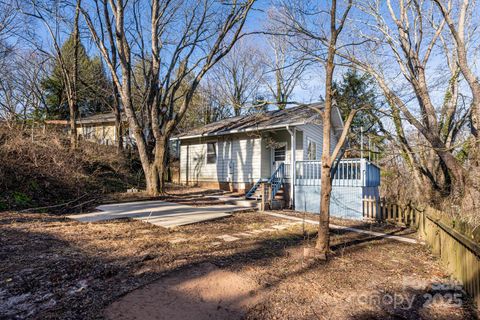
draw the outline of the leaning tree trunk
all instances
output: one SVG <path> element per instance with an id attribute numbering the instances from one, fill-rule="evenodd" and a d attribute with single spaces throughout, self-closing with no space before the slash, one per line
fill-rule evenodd
<path id="1" fill-rule="evenodd" d="M 118 153 L 122 153 L 124 144 L 122 130 L 123 130 L 122 119 L 120 108 L 120 104 L 118 96 L 118 90 L 115 84 L 114 84 L 113 88 L 114 100 L 114 108 L 115 122 L 116 134 L 115 139 L 117 143 L 117 151 Z"/>

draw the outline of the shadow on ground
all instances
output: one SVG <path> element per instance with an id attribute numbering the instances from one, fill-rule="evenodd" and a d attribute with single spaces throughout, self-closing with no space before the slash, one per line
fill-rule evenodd
<path id="1" fill-rule="evenodd" d="M 389 318 L 416 319 L 432 313 L 420 297 L 431 292 L 428 285 L 431 274 L 440 272 L 433 259 L 422 246 L 403 244 L 389 240 L 357 234 L 343 230 L 332 230 L 332 256 L 329 261 L 309 263 L 303 260 L 303 247 L 312 243 L 315 233 L 290 232 L 265 234 L 235 242 L 215 244 L 217 235 L 275 224 L 278 220 L 257 214 L 239 214 L 229 218 L 180 228 L 172 233 L 164 229 L 128 220 L 89 224 L 82 224 L 47 215 L 22 215 L 14 213 L 0 215 L 0 259 L 7 262 L 0 267 L 3 278 L 0 289 L 0 317 L 15 317 L 44 319 L 63 318 L 97 318 L 107 306 L 135 289 L 141 289 L 132 293 L 139 296 L 137 305 L 127 306 L 132 310 L 150 310 L 143 318 L 162 319 L 162 314 L 173 320 L 176 312 L 170 313 L 165 310 L 170 305 L 173 311 L 180 305 L 202 306 L 202 314 L 214 319 L 233 318 L 310 318 L 323 317 L 351 319 Z M 462 305 L 454 309 L 448 304 L 437 315 L 440 320 L 446 313 L 453 319 L 475 319 L 476 315 L 468 299 L 462 296 Z M 385 303 L 376 304 L 370 297 L 410 293 L 416 296 L 414 303 L 408 310 Z M 401 281 L 412 274 L 426 286 L 413 291 Z M 169 242 L 175 234 L 188 238 L 187 242 L 176 244 Z M 161 299 L 151 299 L 149 292 L 166 293 Z M 219 289 L 213 292 L 202 287 L 205 283 L 202 279 Z M 218 275 L 235 280 L 222 282 Z M 152 310 L 149 300 L 156 304 Z M 365 294 L 367 300 L 358 299 Z M 147 290 L 157 283 L 157 288 Z M 199 302 L 199 292 L 204 295 Z"/>

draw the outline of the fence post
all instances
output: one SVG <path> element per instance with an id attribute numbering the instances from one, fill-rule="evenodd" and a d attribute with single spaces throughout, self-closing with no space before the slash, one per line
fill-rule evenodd
<path id="1" fill-rule="evenodd" d="M 362 158 L 361 161 L 360 167 L 361 173 L 361 186 L 366 186 L 366 160 Z"/>
<path id="2" fill-rule="evenodd" d="M 366 209 L 365 202 L 365 197 L 363 197 L 362 200 L 362 215 L 365 220 L 366 216 L 366 211 L 365 207 Z"/>
<path id="3" fill-rule="evenodd" d="M 385 218 L 385 204 L 383 200 L 380 200 L 380 221 L 383 221 Z"/>
<path id="4" fill-rule="evenodd" d="M 267 182 L 262 182 L 261 185 L 262 192 L 261 209 L 262 211 L 269 210 L 271 206 L 270 197 L 271 199 L 271 184 Z"/>

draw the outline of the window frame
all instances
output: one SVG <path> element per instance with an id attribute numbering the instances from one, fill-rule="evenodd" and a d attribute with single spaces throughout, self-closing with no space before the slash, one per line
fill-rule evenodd
<path id="1" fill-rule="evenodd" d="M 217 162 L 217 142 L 207 142 L 206 155 L 206 164 L 216 164 Z M 211 146 L 213 147 L 213 151 L 211 150 L 209 150 L 209 146 Z M 212 158 L 213 156 L 213 160 Z"/>
<path id="2" fill-rule="evenodd" d="M 278 147 L 276 147 L 274 148 L 273 153 L 273 158 L 274 162 L 286 162 L 287 148 L 286 144 L 283 145 Z M 277 161 L 277 156 L 281 155 L 276 151 L 281 151 L 282 154 L 283 152 L 282 157 L 284 159 L 278 159 Z"/>
<path id="3" fill-rule="evenodd" d="M 317 160 L 317 143 L 311 139 L 309 138 L 307 138 L 307 160 Z M 312 150 L 313 146 L 315 148 Z"/>

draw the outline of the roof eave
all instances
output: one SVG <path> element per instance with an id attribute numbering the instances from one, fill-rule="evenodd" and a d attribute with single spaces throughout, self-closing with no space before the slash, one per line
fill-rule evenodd
<path id="1" fill-rule="evenodd" d="M 188 136 L 176 137 L 175 137 L 170 140 L 183 140 L 196 138 L 209 137 L 216 137 L 226 135 L 239 133 L 243 133 L 255 131 L 262 131 L 274 129 L 278 129 L 285 128 L 288 126 L 297 126 L 306 124 L 305 120 L 302 122 L 295 123 L 289 124 L 284 124 L 272 126 L 264 127 L 251 128 L 241 129 L 231 130 L 223 132 L 217 132 L 205 134 L 201 134 Z"/>

